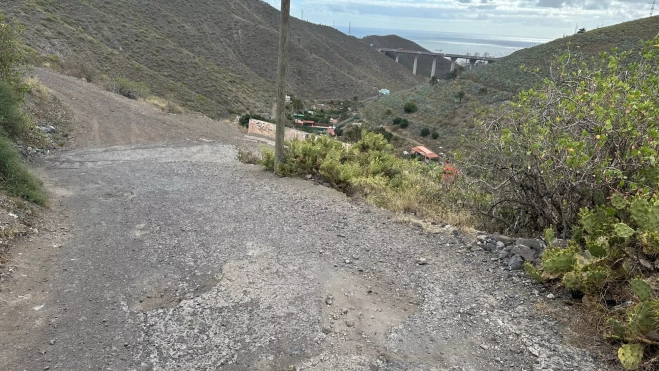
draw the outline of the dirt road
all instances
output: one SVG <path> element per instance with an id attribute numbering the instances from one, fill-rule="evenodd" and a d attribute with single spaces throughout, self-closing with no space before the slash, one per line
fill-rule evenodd
<path id="1" fill-rule="evenodd" d="M 254 166 L 238 164 L 234 145 L 243 141 L 241 133 L 230 126 L 199 117 L 165 115 L 149 106 L 96 90 L 95 86 L 42 70 L 38 76 L 74 113 L 77 128 L 73 148 L 48 156 L 39 167 L 51 193 L 52 207 L 36 238 L 15 248 L 12 258 L 17 271 L 0 289 L 0 370 L 541 370 L 605 370 L 583 351 L 567 344 L 560 326 L 534 308 L 546 300 L 521 274 L 509 273 L 484 255 L 465 251 L 461 235 L 449 233 L 430 234 L 399 221 L 390 213 L 351 202 L 338 192 L 298 179 L 278 179 Z"/>

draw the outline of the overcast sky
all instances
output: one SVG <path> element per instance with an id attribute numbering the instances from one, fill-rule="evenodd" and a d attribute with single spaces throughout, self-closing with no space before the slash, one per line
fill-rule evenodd
<path id="1" fill-rule="evenodd" d="M 576 26 L 591 29 L 649 16 L 653 0 L 291 0 L 291 15 L 300 19 L 302 10 L 306 21 L 328 25 L 344 26 L 351 22 L 353 27 L 364 27 L 469 33 L 544 39 L 554 39 L 573 32 Z M 279 10 L 280 0 L 264 0 Z M 654 13 L 659 13 L 659 7 Z"/>

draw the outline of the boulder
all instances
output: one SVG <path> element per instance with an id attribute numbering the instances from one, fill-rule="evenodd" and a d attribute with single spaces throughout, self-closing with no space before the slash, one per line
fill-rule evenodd
<path id="1" fill-rule="evenodd" d="M 534 250 L 538 253 L 542 253 L 546 247 L 545 242 L 539 239 L 526 239 L 522 238 L 517 240 L 516 243 L 518 245 L 526 246 Z"/>
<path id="2" fill-rule="evenodd" d="M 515 243 L 516 241 L 515 239 L 507 236 L 497 234 L 493 234 L 489 236 L 490 238 L 503 243 L 506 245 L 511 245 Z"/>
<path id="3" fill-rule="evenodd" d="M 510 258 L 510 259 L 508 263 L 508 266 L 511 271 L 516 270 L 521 270 L 523 267 L 524 259 L 519 255 L 515 255 Z"/>
<path id="4" fill-rule="evenodd" d="M 526 246 L 518 245 L 511 249 L 510 253 L 514 255 L 517 255 L 521 257 L 526 261 L 532 262 L 536 260 L 537 255 L 536 251 Z"/>

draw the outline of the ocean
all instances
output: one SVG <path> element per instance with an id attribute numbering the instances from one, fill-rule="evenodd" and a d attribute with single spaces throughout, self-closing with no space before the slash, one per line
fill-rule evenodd
<path id="1" fill-rule="evenodd" d="M 489 55 L 495 57 L 502 57 L 521 49 L 530 47 L 547 42 L 552 40 L 490 35 L 444 32 L 416 30 L 403 30 L 376 28 L 354 27 L 349 28 L 340 26 L 337 29 L 347 34 L 349 33 L 354 36 L 360 38 L 370 35 L 378 35 L 382 36 L 394 34 L 412 41 L 433 52 L 439 52 L 461 54 L 470 54 Z"/>

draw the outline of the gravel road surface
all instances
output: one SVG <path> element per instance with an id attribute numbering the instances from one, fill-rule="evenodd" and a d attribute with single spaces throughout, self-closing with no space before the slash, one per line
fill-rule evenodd
<path id="1" fill-rule="evenodd" d="M 397 219 L 396 215 L 348 200 L 344 195 L 310 181 L 277 178 L 257 167 L 237 163 L 235 144 L 242 144 L 242 134 L 230 125 L 203 118 L 162 114 L 150 106 L 98 91 L 93 85 L 40 70 L 39 77 L 75 114 L 78 132 L 72 148 L 46 157 L 39 166 L 52 197 L 52 206 L 37 237 L 16 247 L 11 256 L 17 273 L 0 288 L 0 360 L 1 370 L 498 370 L 609 370 L 566 341 L 564 328 L 535 308 L 548 300 L 520 274 L 509 272 L 486 257 L 466 251 L 467 237 L 449 230 L 431 234 Z"/>

